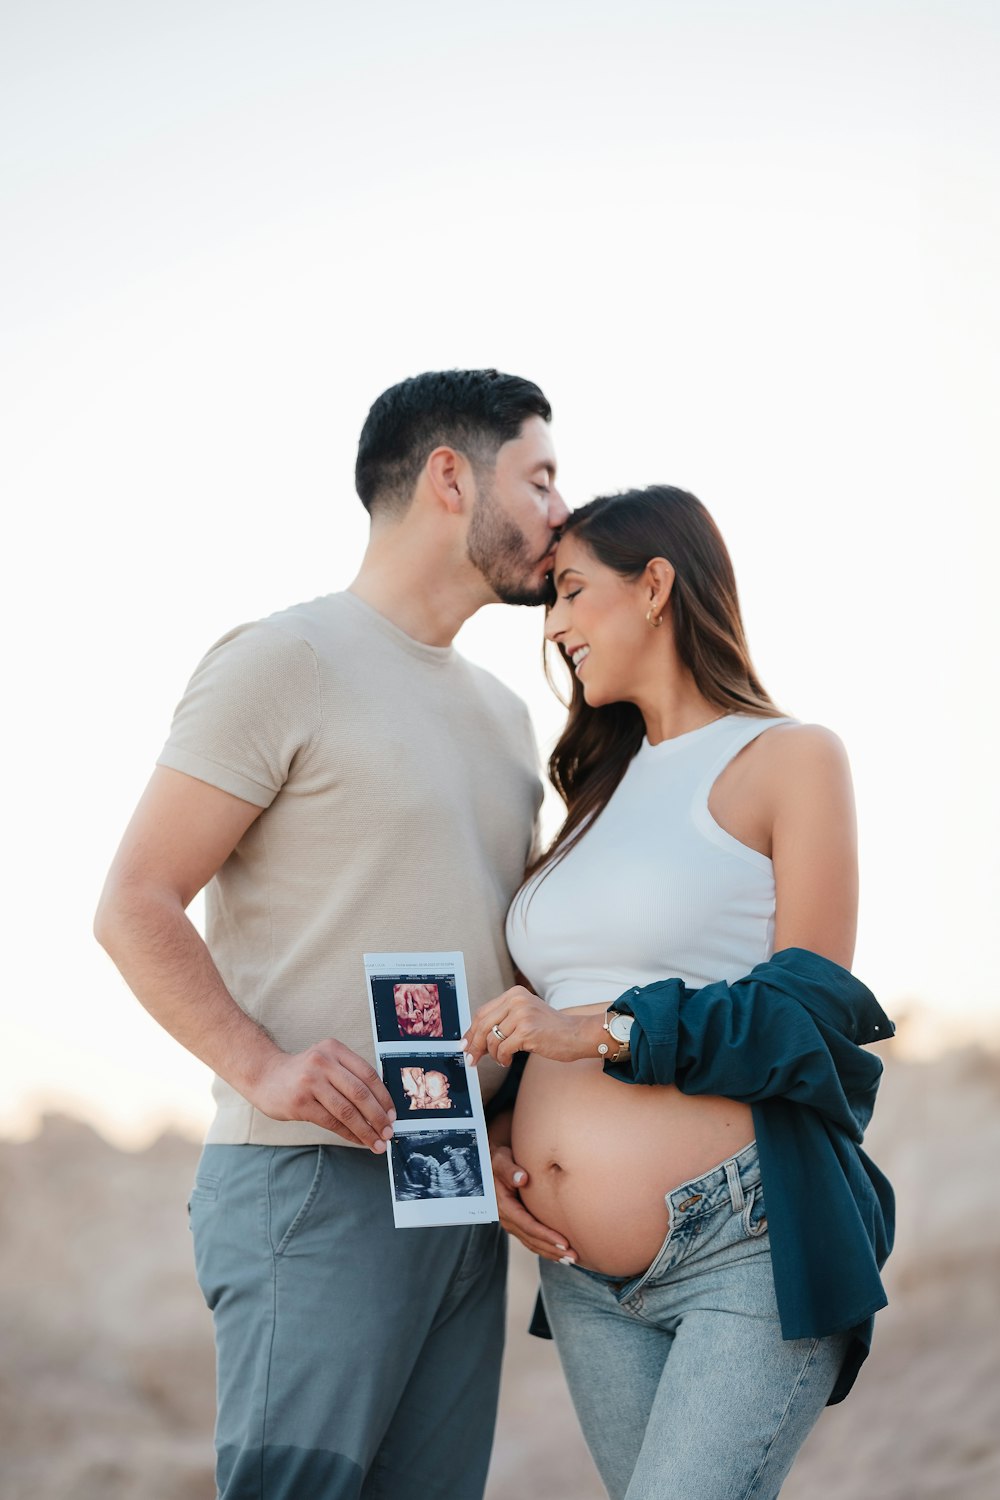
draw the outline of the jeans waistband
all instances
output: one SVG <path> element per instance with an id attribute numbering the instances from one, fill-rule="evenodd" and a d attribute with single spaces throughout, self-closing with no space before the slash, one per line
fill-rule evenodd
<path id="1" fill-rule="evenodd" d="M 756 1141 L 752 1141 L 738 1153 L 722 1162 L 706 1174 L 683 1183 L 664 1196 L 671 1210 L 671 1238 L 680 1224 L 692 1222 L 703 1215 L 715 1212 L 721 1208 L 738 1213 L 744 1210 L 749 1192 L 760 1183 L 760 1169 Z M 575 1270 L 605 1285 L 634 1288 L 642 1284 L 655 1266 L 663 1252 L 662 1248 L 646 1272 L 632 1279 L 591 1270 L 577 1265 Z"/>
<path id="2" fill-rule="evenodd" d="M 748 1191 L 760 1183 L 760 1169 L 756 1141 L 752 1141 L 738 1153 L 724 1161 L 707 1173 L 681 1184 L 664 1196 L 670 1207 L 674 1223 L 712 1212 L 723 1206 L 730 1206 L 734 1212 L 742 1212 Z"/>

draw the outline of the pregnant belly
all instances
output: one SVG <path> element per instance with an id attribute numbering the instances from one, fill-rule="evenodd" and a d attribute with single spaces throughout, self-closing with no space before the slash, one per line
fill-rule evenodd
<path id="1" fill-rule="evenodd" d="M 530 1174 L 521 1196 L 527 1208 L 541 1222 L 563 1234 L 583 1266 L 612 1275 L 633 1276 L 647 1268 L 662 1243 L 669 1223 L 664 1195 L 681 1184 L 705 1173 L 753 1141 L 752 1117 L 749 1107 L 718 1097 L 687 1097 L 671 1086 L 630 1086 L 607 1076 L 599 1059 L 560 1064 L 532 1055 L 526 1067 L 514 1111 L 512 1141 L 514 1160 Z"/>

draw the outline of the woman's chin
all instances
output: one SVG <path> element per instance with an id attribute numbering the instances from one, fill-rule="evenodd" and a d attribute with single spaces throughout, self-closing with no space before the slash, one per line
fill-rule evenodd
<path id="1" fill-rule="evenodd" d="M 615 700 L 605 692 L 602 693 L 598 685 L 594 684 L 582 683 L 583 696 L 587 705 L 594 708 L 603 706 Z"/>

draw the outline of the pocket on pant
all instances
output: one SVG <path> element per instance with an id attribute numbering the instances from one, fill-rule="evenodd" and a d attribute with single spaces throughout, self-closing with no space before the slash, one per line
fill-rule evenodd
<path id="1" fill-rule="evenodd" d="M 221 1180 L 217 1175 L 199 1170 L 192 1188 L 188 1205 L 189 1212 L 193 1201 L 197 1200 L 208 1202 L 215 1202 L 218 1197 Z"/>
<path id="2" fill-rule="evenodd" d="M 762 1188 L 758 1183 L 748 1191 L 743 1211 L 743 1221 L 745 1231 L 750 1238 L 758 1238 L 767 1232 L 767 1219 Z"/>
<path id="3" fill-rule="evenodd" d="M 201 1205 L 209 1206 L 217 1202 L 220 1186 L 220 1178 L 213 1174 L 203 1172 L 199 1169 L 189 1195 L 186 1207 L 189 1228 L 193 1229 L 193 1215 Z"/>
<path id="4" fill-rule="evenodd" d="M 278 1256 L 285 1254 L 305 1224 L 316 1202 L 326 1167 L 327 1148 L 320 1146 L 304 1147 L 275 1147 L 268 1167 L 267 1186 L 267 1218 L 268 1238 L 274 1254 Z"/>

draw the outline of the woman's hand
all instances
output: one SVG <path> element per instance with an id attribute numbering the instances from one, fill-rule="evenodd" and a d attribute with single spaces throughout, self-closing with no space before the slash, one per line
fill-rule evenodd
<path id="1" fill-rule="evenodd" d="M 516 1238 L 532 1253 L 551 1260 L 566 1263 L 576 1261 L 576 1254 L 559 1232 L 543 1224 L 531 1215 L 520 1198 L 520 1190 L 528 1184 L 529 1173 L 514 1161 L 510 1144 L 510 1112 L 498 1118 L 489 1128 L 492 1164 L 500 1222 L 503 1229 Z"/>
<path id="2" fill-rule="evenodd" d="M 581 1014 L 556 1011 L 523 986 L 517 985 L 478 1011 L 462 1042 L 470 1064 L 475 1065 L 487 1053 L 506 1068 L 517 1052 L 535 1053 L 555 1061 L 572 1061 L 588 1057 L 598 1058 L 598 1043 L 604 1038 L 602 1013 Z"/>

